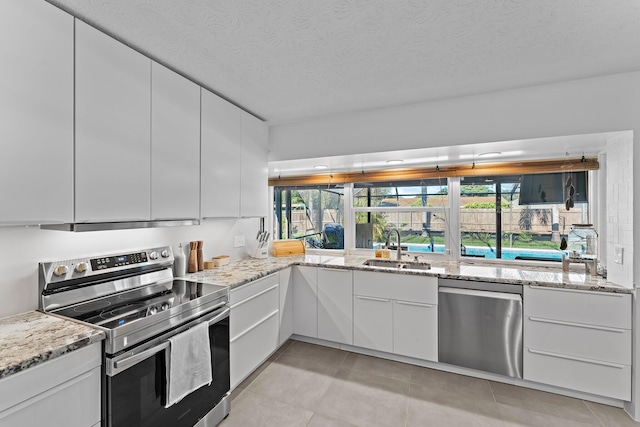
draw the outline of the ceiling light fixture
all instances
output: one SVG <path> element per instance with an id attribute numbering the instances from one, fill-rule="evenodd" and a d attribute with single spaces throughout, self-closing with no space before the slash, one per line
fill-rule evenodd
<path id="1" fill-rule="evenodd" d="M 313 167 L 318 170 L 323 170 L 328 169 L 328 166 L 326 165 L 317 165 Z"/>
<path id="2" fill-rule="evenodd" d="M 493 157 L 497 157 L 503 154 L 501 153 L 503 152 L 496 151 L 494 152 L 488 152 L 482 153 L 477 155 L 477 157 L 486 158 Z"/>
<path id="3" fill-rule="evenodd" d="M 405 161 L 398 159 L 394 160 L 389 160 L 385 163 L 392 165 L 402 164 Z"/>

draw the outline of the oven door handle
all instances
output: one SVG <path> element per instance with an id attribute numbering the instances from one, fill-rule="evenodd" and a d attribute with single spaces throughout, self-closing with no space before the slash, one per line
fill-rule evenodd
<path id="1" fill-rule="evenodd" d="M 171 343 L 168 341 L 163 341 L 163 342 L 155 346 L 136 354 L 121 360 L 113 362 L 114 370 L 121 370 L 131 366 L 156 354 L 169 348 Z M 227 307 L 214 317 L 210 319 L 204 320 L 210 325 L 215 324 L 220 320 L 228 316 L 231 310 Z"/>

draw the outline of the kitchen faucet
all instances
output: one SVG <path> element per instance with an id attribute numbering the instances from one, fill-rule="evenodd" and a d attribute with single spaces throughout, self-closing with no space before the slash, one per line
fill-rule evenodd
<path id="1" fill-rule="evenodd" d="M 392 228 L 388 233 L 386 237 L 386 241 L 385 246 L 388 249 L 390 245 L 390 236 L 394 231 L 397 235 L 397 254 L 396 259 L 400 262 L 402 257 L 401 248 L 401 239 L 399 230 L 396 228 Z"/>

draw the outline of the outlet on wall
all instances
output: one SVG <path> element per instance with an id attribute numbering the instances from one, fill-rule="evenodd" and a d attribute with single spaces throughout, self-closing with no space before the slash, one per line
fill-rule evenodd
<path id="1" fill-rule="evenodd" d="M 615 245 L 614 248 L 614 262 L 618 264 L 623 264 L 623 250 L 624 248 L 620 245 Z"/>
<path id="2" fill-rule="evenodd" d="M 236 248 L 245 246 L 245 239 L 244 235 L 234 236 L 234 247 L 236 247 Z"/>

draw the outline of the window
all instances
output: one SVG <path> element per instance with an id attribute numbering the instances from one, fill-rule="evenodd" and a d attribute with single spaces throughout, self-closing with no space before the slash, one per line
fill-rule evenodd
<path id="1" fill-rule="evenodd" d="M 290 187 L 274 187 L 274 227 L 273 234 L 276 239 L 303 239 L 307 248 L 324 249 L 344 249 L 344 204 L 343 189 L 335 185 L 331 186 L 322 186 Z"/>
<path id="2" fill-rule="evenodd" d="M 353 184 L 353 207 L 355 219 L 355 248 L 360 249 L 372 249 L 380 247 L 385 244 L 387 235 L 391 229 L 396 228 L 400 231 L 403 249 L 413 252 L 429 252 L 444 253 L 446 248 L 446 213 L 448 209 L 448 193 L 447 180 L 427 180 L 388 182 L 359 182 Z"/>
<path id="3" fill-rule="evenodd" d="M 469 177 L 462 178 L 460 184 L 460 221 L 461 257 L 499 258 L 506 259 L 552 261 L 560 261 L 563 253 L 560 249 L 562 238 L 566 238 L 572 224 L 583 224 L 589 221 L 588 205 L 586 196 L 587 186 L 586 172 L 526 175 Z"/>

